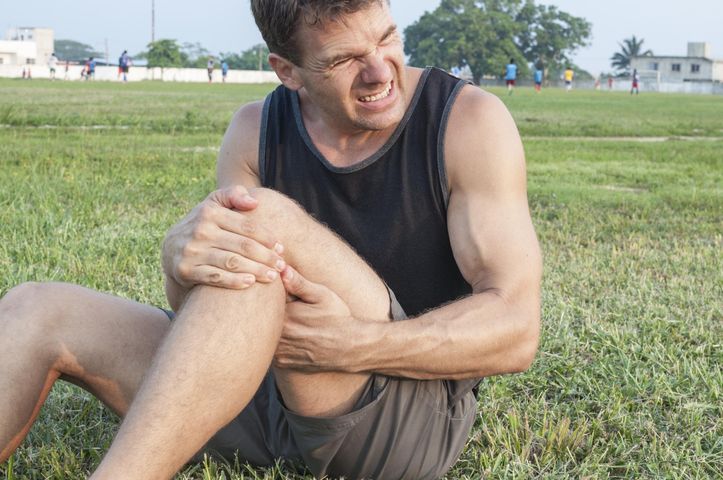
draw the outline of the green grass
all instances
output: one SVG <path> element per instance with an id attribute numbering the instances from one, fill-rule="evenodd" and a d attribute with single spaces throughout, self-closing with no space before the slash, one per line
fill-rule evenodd
<path id="1" fill-rule="evenodd" d="M 544 90 L 541 96 L 520 88 L 510 97 L 496 89 L 518 121 L 527 153 L 530 206 L 544 252 L 543 333 L 539 356 L 527 373 L 487 379 L 481 391 L 479 416 L 468 446 L 448 478 L 720 478 L 723 474 L 723 425 L 721 408 L 723 347 L 723 97 L 644 94 L 635 98 L 619 93 Z M 166 229 L 212 189 L 215 149 L 234 110 L 243 102 L 262 97 L 272 86 L 76 83 L 0 80 L 0 207 L 0 296 L 14 285 L 27 280 L 58 280 L 78 283 L 147 303 L 165 304 L 157 252 Z M 80 478 L 90 473 L 109 445 L 118 420 L 89 395 L 74 387 L 58 384 L 33 430 L 10 464 L 0 465 L 0 475 L 9 478 Z M 188 468 L 179 478 L 312 478 L 287 473 L 281 466 L 262 470 L 210 462 Z M 662 137 L 651 143 L 626 137 Z"/>

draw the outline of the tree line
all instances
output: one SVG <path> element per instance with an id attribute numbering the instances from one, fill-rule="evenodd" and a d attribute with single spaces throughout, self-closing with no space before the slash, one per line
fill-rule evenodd
<path id="1" fill-rule="evenodd" d="M 234 52 L 225 52 L 214 54 L 197 42 L 193 43 L 187 42 L 182 44 L 172 39 L 162 39 L 148 44 L 146 50 L 131 55 L 134 60 L 145 60 L 149 67 L 205 68 L 209 58 L 214 58 L 217 62 L 222 60 L 226 61 L 231 69 L 246 70 L 271 70 L 267 60 L 268 54 L 268 49 L 265 44 L 259 44 L 238 53 Z M 91 57 L 98 59 L 103 58 L 103 54 L 95 50 L 92 46 L 72 40 L 55 40 L 54 49 L 57 56 L 61 61 L 82 62 Z M 115 58 L 109 60 L 114 63 Z"/>
<path id="2" fill-rule="evenodd" d="M 530 67 L 544 69 L 548 75 L 557 75 L 571 65 L 584 77 L 586 73 L 572 63 L 572 56 L 576 50 L 587 45 L 591 35 L 591 24 L 583 18 L 574 16 L 551 5 L 537 5 L 534 0 L 442 0 L 434 11 L 426 13 L 404 30 L 404 50 L 412 66 L 433 65 L 448 69 L 468 66 L 475 78 L 501 76 L 504 67 L 511 57 L 517 63 L 520 76 L 530 75 Z M 198 43 L 181 43 L 172 39 L 162 39 L 148 44 L 147 49 L 134 55 L 134 59 L 145 59 L 150 67 L 176 67 L 205 68 L 209 58 L 226 61 L 231 69 L 254 70 L 271 70 L 267 60 L 268 50 L 265 44 L 258 44 L 240 52 L 224 52 L 214 55 Z M 621 50 L 611 58 L 613 68 L 619 73 L 627 73 L 632 56 L 653 54 L 641 48 L 643 41 L 633 37 L 620 44 Z M 58 40 L 55 47 L 58 58 L 79 61 L 101 54 L 88 45 L 68 40 Z"/>
<path id="3" fill-rule="evenodd" d="M 410 64 L 419 66 L 435 65 L 447 68 L 469 66 L 475 78 L 486 76 L 499 77 L 511 57 L 518 64 L 520 77 L 528 74 L 530 65 L 553 72 L 560 72 L 572 64 L 571 57 L 575 50 L 588 44 L 591 33 L 591 24 L 585 19 L 563 12 L 554 6 L 538 5 L 532 0 L 443 0 L 434 11 L 425 13 L 420 19 L 404 30 L 405 52 L 409 57 Z"/>

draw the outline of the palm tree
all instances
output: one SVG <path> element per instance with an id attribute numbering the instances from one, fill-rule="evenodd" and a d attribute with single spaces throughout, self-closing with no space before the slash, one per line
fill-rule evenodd
<path id="1" fill-rule="evenodd" d="M 639 40 L 633 35 L 630 39 L 623 39 L 623 43 L 619 43 L 621 51 L 614 54 L 610 59 L 612 67 L 623 73 L 628 73 L 630 69 L 630 62 L 633 57 L 646 56 L 650 56 L 654 54 L 650 49 L 643 51 L 644 38 Z"/>

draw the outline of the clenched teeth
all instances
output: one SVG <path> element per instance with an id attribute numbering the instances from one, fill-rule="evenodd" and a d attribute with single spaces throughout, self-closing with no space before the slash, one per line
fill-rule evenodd
<path id="1" fill-rule="evenodd" d="M 375 95 L 360 97 L 359 100 L 364 103 L 378 101 L 386 97 L 390 94 L 392 86 L 390 83 L 385 90 Z"/>

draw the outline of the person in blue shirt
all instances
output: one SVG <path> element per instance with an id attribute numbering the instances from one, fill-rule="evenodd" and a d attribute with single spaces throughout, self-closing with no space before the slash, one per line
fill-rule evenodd
<path id="1" fill-rule="evenodd" d="M 224 60 L 222 60 L 221 68 L 222 72 L 222 80 L 224 84 L 226 81 L 229 68 L 229 67 L 228 63 Z"/>
<path id="2" fill-rule="evenodd" d="M 123 82 L 127 82 L 127 77 L 129 70 L 129 68 L 131 61 L 126 49 L 122 54 L 119 58 L 119 74 L 123 74 L 122 75 Z"/>
<path id="3" fill-rule="evenodd" d="M 536 68 L 535 72 L 534 73 L 534 78 L 535 90 L 538 94 L 541 90 L 541 88 L 543 80 L 543 70 L 540 68 Z"/>
<path id="4" fill-rule="evenodd" d="M 510 63 L 506 65 L 506 71 L 505 76 L 506 84 L 508 89 L 508 93 L 510 96 L 513 92 L 513 88 L 514 88 L 517 75 L 517 66 L 513 58 L 510 58 Z"/>
<path id="5" fill-rule="evenodd" d="M 86 73 L 85 80 L 90 80 L 94 79 L 95 75 L 96 62 L 93 57 L 89 57 L 89 59 L 86 64 Z"/>

